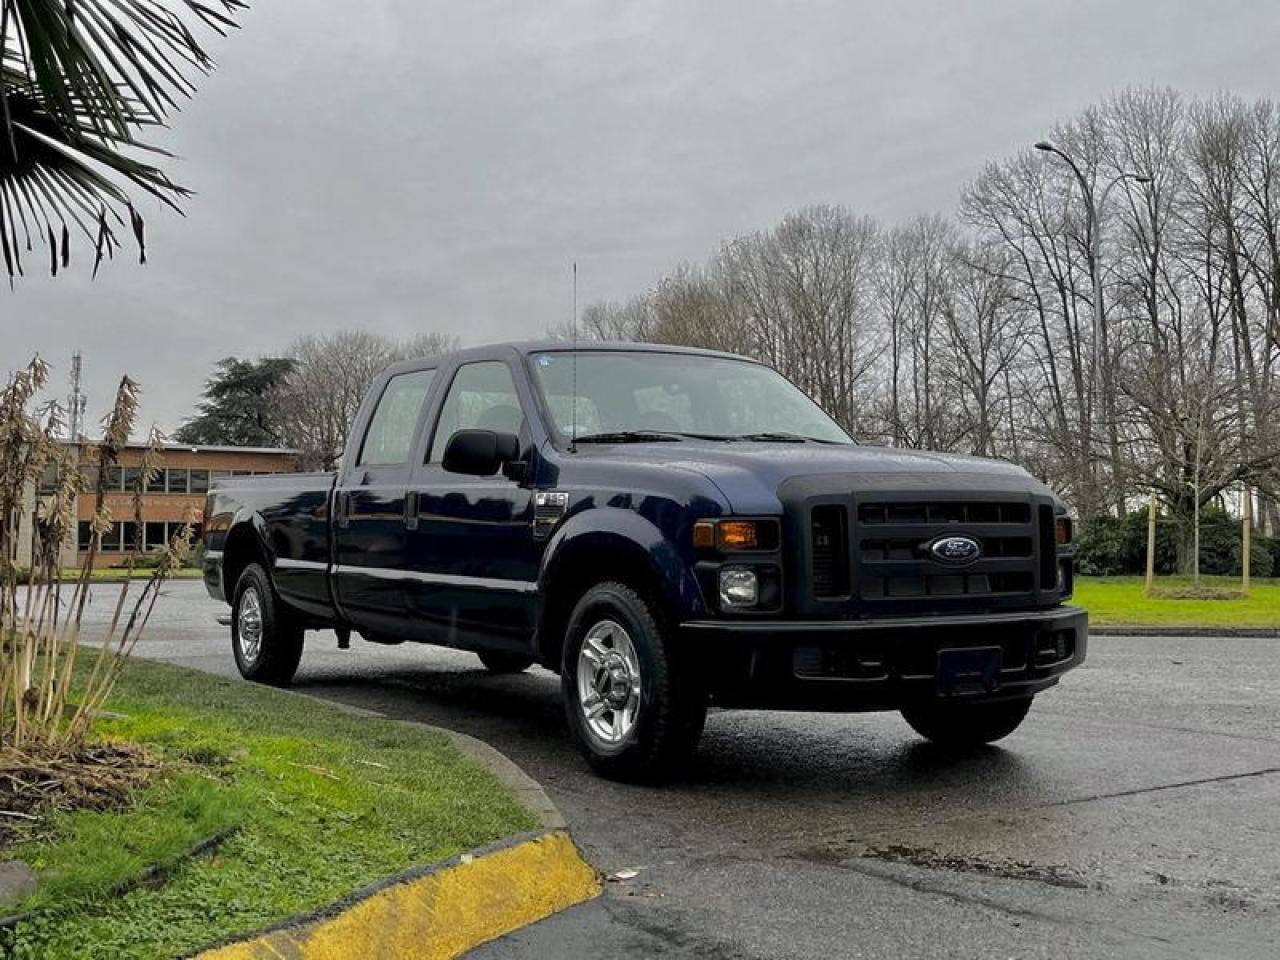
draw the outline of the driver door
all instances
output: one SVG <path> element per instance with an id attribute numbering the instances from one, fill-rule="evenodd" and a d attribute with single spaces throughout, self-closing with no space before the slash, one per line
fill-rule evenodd
<path id="1" fill-rule="evenodd" d="M 532 537 L 531 443 L 525 407 L 509 364 L 498 360 L 480 360 L 459 365 L 448 386 L 424 461 L 414 467 L 408 492 L 410 524 L 405 567 L 413 572 L 410 606 L 431 640 L 457 646 L 527 651 L 533 630 L 540 546 Z M 523 463 L 488 477 L 462 475 L 445 471 L 440 463 L 451 436 L 461 429 L 480 429 L 517 435 Z"/>

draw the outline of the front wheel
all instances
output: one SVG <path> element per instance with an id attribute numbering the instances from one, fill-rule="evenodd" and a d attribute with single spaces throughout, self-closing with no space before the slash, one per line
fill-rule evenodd
<path id="1" fill-rule="evenodd" d="M 569 622 L 561 669 L 562 691 L 569 726 L 590 766 L 602 776 L 625 780 L 647 780 L 667 774 L 693 753 L 705 722 L 708 700 L 693 670 L 673 650 L 658 607 L 651 599 L 624 583 L 606 582 L 589 589 L 577 604 Z"/>
<path id="2" fill-rule="evenodd" d="M 1003 701 L 971 703 L 950 701 L 936 701 L 903 708 L 902 715 L 909 725 L 921 736 L 942 746 L 955 747 L 972 747 L 997 741 L 1011 734 L 1023 721 L 1032 703 L 1031 697 Z"/>
<path id="3" fill-rule="evenodd" d="M 301 659 L 304 632 L 277 598 L 264 568 L 255 562 L 247 566 L 240 576 L 233 595 L 232 614 L 232 646 L 237 667 L 244 678 L 256 682 L 284 687 L 292 680 Z"/>

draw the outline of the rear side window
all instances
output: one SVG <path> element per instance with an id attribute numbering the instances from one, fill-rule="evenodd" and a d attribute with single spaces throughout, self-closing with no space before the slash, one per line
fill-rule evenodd
<path id="1" fill-rule="evenodd" d="M 384 389 L 365 435 L 358 461 L 359 466 L 394 465 L 407 463 L 417 423 L 435 371 L 421 370 L 397 375 L 391 378 Z"/>
<path id="2" fill-rule="evenodd" d="M 506 364 L 498 361 L 484 361 L 467 364 L 459 368 L 442 406 L 429 457 L 430 462 L 440 462 L 449 440 L 456 431 L 464 429 L 482 429 L 519 435 L 523 431 L 524 419 L 510 370 Z"/>

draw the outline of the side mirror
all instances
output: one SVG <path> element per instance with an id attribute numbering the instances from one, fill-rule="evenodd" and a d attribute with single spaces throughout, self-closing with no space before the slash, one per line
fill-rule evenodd
<path id="1" fill-rule="evenodd" d="M 515 461 L 519 458 L 519 440 L 515 434 L 476 429 L 457 430 L 451 437 L 443 455 L 442 466 L 448 472 L 478 476 L 492 476 L 505 464 Z"/>

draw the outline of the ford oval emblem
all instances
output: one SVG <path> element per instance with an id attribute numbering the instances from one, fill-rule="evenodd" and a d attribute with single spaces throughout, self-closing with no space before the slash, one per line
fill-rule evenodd
<path id="1" fill-rule="evenodd" d="M 979 559 L 982 553 L 981 544 L 974 538 L 967 536 L 952 535 L 939 538 L 928 545 L 928 550 L 931 556 L 939 562 L 954 566 L 966 565 Z"/>

